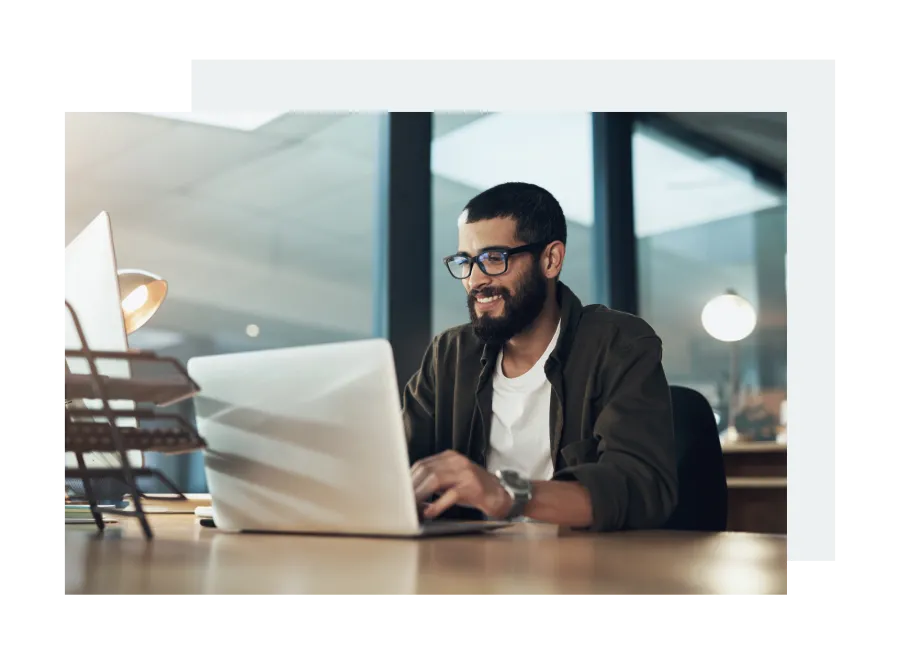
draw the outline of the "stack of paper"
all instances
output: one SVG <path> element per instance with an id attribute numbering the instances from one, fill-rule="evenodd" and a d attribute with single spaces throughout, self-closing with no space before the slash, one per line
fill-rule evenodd
<path id="1" fill-rule="evenodd" d="M 66 503 L 65 508 L 65 521 L 67 524 L 82 523 L 94 523 L 94 519 L 90 510 L 90 506 L 86 504 L 74 504 Z M 107 509 L 114 509 L 114 505 L 99 505 L 98 508 L 101 513 Z M 115 522 L 115 519 L 104 517 L 104 522 Z"/>
<path id="2" fill-rule="evenodd" d="M 209 494 L 185 494 L 186 500 L 175 494 L 146 494 L 141 497 L 142 507 L 146 513 L 193 514 L 198 507 L 211 507 L 212 502 Z M 125 496 L 128 503 L 127 509 L 132 511 L 136 509 L 130 496 Z"/>

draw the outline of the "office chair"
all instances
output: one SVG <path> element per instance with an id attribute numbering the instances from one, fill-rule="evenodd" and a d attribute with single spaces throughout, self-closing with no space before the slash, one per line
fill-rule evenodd
<path id="1" fill-rule="evenodd" d="M 702 394 L 686 387 L 672 386 L 670 390 L 672 403 L 677 460 L 678 494 L 677 506 L 664 527 L 675 530 L 721 531 L 726 529 L 727 515 L 727 489 L 723 457 L 717 423 L 711 406 Z"/>

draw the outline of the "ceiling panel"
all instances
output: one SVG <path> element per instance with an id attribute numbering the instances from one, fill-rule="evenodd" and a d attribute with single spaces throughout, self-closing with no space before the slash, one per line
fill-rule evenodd
<path id="1" fill-rule="evenodd" d="M 294 204 L 279 211 L 280 215 L 291 217 L 291 223 L 303 225 L 308 232 L 318 231 L 349 240 L 358 240 L 371 243 L 375 233 L 375 222 L 378 210 L 374 171 L 367 171 L 361 177 L 338 186 L 331 186 L 327 192 L 318 193 L 307 202 Z"/>
<path id="2" fill-rule="evenodd" d="M 100 184 L 87 176 L 75 174 L 71 175 L 67 173 L 66 177 L 65 202 L 66 217 L 65 221 L 66 243 L 68 243 L 102 211 L 106 211 L 110 214 L 114 230 L 124 223 L 145 205 L 156 201 L 160 196 L 151 190 L 128 183 L 118 184 Z"/>
<path id="3" fill-rule="evenodd" d="M 350 113 L 322 113 L 288 112 L 278 118 L 255 130 L 255 134 L 289 140 L 297 140 L 304 139 L 347 117 Z"/>
<path id="4" fill-rule="evenodd" d="M 374 166 L 372 162 L 346 151 L 332 147 L 314 145 L 307 141 L 297 145 L 283 148 L 228 170 L 192 187 L 189 192 L 205 198 L 213 198 L 280 213 L 296 211 L 320 196 L 334 190 L 365 183 L 366 175 L 370 176 Z"/>
<path id="5" fill-rule="evenodd" d="M 163 192 L 183 188 L 260 156 L 278 147 L 276 142 L 251 133 L 234 130 L 185 123 L 181 125 L 166 131 L 151 140 L 142 141 L 116 156 L 111 157 L 100 166 L 96 166 L 93 175 L 101 183 L 126 183 Z M 173 122 L 163 119 L 156 119 L 165 122 Z"/>
<path id="6" fill-rule="evenodd" d="M 78 173 L 92 165 L 105 165 L 115 156 L 145 142 L 158 138 L 175 127 L 175 123 L 132 113 L 91 113 L 67 112 L 65 119 L 65 156 L 67 174 Z"/>
<path id="7" fill-rule="evenodd" d="M 267 266 L 275 252 L 277 241 L 274 218 L 258 210 L 241 207 L 233 204 L 200 199 L 176 194 L 169 194 L 156 201 L 147 204 L 114 220 L 132 230 L 152 231 L 169 243 L 179 243 L 189 246 L 200 246 L 222 257 L 223 265 L 235 258 Z M 189 266 L 191 262 L 187 261 L 183 264 Z"/>
<path id="8" fill-rule="evenodd" d="M 128 238 L 117 238 L 116 244 L 118 259 L 123 265 L 141 261 L 143 267 L 158 273 L 168 280 L 170 296 L 186 302 L 207 304 L 260 319 L 271 318 L 299 325 L 308 324 L 323 329 L 334 329 L 353 332 L 371 327 L 372 305 L 371 289 L 364 279 L 355 285 L 344 284 L 320 275 L 315 270 L 302 270 L 264 266 L 237 257 L 227 258 L 213 245 L 205 243 L 188 243 L 171 239 L 149 231 L 129 231 Z M 215 325 L 207 324 L 193 329 L 214 329 Z"/>
<path id="9" fill-rule="evenodd" d="M 326 146 L 359 156 L 371 167 L 375 169 L 380 135 L 380 128 L 385 114 L 361 113 L 347 115 L 309 137 L 308 143 L 320 146 Z"/>
<path id="10" fill-rule="evenodd" d="M 325 278 L 360 285 L 370 277 L 373 253 L 370 220 L 364 230 L 350 228 L 352 234 L 346 235 L 322 228 L 322 224 L 336 225 L 335 218 L 312 225 L 287 215 L 276 216 L 257 209 L 188 196 L 168 194 L 160 199 L 112 219 L 116 227 L 117 241 L 138 239 L 144 231 L 151 230 L 167 243 L 198 247 L 220 258 L 225 266 L 235 258 L 260 266 L 271 271 Z M 129 262 L 129 266 L 144 267 L 140 262 Z M 362 209 L 366 211 L 371 208 L 367 203 Z M 189 259 L 181 266 L 191 266 Z"/>

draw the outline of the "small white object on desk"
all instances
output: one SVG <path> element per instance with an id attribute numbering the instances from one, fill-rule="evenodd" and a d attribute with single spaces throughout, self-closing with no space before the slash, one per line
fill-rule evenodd
<path id="1" fill-rule="evenodd" d="M 787 443 L 787 401 L 786 399 L 781 402 L 780 409 L 780 430 L 776 437 L 776 442 L 783 445 Z"/>

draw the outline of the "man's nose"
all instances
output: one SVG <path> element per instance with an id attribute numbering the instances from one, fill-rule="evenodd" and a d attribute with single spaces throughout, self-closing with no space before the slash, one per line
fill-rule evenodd
<path id="1" fill-rule="evenodd" d="M 488 285 L 491 281 L 489 276 L 484 273 L 477 264 L 473 264 L 472 271 L 468 279 L 468 289 L 470 293 L 474 290 L 477 290 Z"/>

